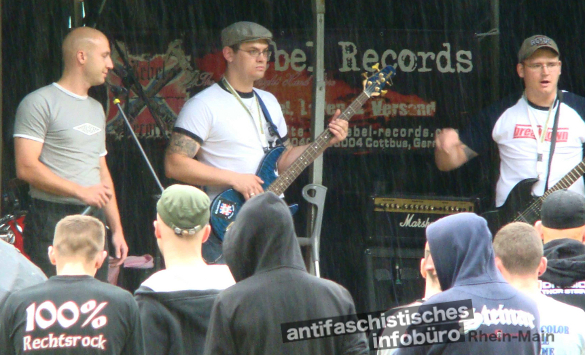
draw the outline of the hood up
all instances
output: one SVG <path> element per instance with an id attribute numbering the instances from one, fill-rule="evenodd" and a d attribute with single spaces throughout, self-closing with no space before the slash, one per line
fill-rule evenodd
<path id="1" fill-rule="evenodd" d="M 290 267 L 306 271 L 299 244 L 294 229 L 292 217 L 288 207 L 277 195 L 271 192 L 265 192 L 247 201 L 238 214 L 234 223 L 225 236 L 223 244 L 223 251 L 225 259 L 237 283 L 255 274 L 283 267 Z"/>
<path id="2" fill-rule="evenodd" d="M 492 236 L 489 230 L 485 219 L 473 213 L 460 213 L 439 219 L 427 228 L 426 235 L 439 281 L 443 291 L 455 286 L 482 284 L 488 282 L 505 282 L 495 265 L 495 259 L 492 244 Z"/>
<path id="3" fill-rule="evenodd" d="M 557 239 L 549 242 L 544 245 L 544 255 L 548 260 L 547 270 L 540 278 L 544 281 L 550 282 L 561 287 L 568 287 L 579 281 L 585 280 L 585 245 L 579 241 L 570 239 Z"/>

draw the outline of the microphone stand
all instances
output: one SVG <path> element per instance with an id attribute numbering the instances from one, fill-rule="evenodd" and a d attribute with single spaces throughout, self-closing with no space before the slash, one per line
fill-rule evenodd
<path id="1" fill-rule="evenodd" d="M 141 154 L 150 170 L 150 171 L 156 182 L 162 194 L 164 188 L 161 183 L 147 156 L 142 147 L 123 109 L 120 104 L 120 100 L 116 97 L 113 102 L 118 108 L 126 124 L 126 125 L 132 136 L 141 153 Z"/>
<path id="2" fill-rule="evenodd" d="M 127 89 L 113 86 L 111 86 L 110 91 L 117 97 L 112 101 L 118 108 L 124 120 L 126 125 L 132 136 L 134 141 L 139 149 L 143 158 L 146 163 L 160 190 L 162 195 L 164 188 L 161 183 L 145 152 L 134 131 L 127 116 L 120 103 L 121 101 L 117 96 L 127 91 Z M 155 272 L 161 269 L 161 260 L 162 260 L 159 248 L 157 247 L 155 251 L 154 266 L 154 270 Z"/>

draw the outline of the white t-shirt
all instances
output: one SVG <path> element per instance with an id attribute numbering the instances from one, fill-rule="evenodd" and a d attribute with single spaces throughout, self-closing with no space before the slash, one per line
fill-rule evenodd
<path id="1" fill-rule="evenodd" d="M 569 355 L 585 354 L 585 312 L 581 309 L 555 300 L 550 297 L 540 294 L 531 295 L 536 302 L 540 313 L 541 335 L 546 334 L 541 338 L 542 342 L 542 354 Z M 547 350 L 554 348 L 554 350 Z"/>
<path id="2" fill-rule="evenodd" d="M 505 202 L 508 195 L 517 183 L 527 178 L 538 178 L 537 167 L 537 143 L 530 119 L 532 118 L 538 128 L 540 134 L 549 115 L 548 109 L 536 107 L 527 103 L 524 98 L 520 98 L 516 104 L 505 111 L 497 120 L 492 131 L 492 138 L 498 145 L 500 157 L 500 174 L 496 190 L 496 206 L 500 206 Z M 548 188 L 552 187 L 583 159 L 583 153 L 582 146 L 585 141 L 585 122 L 575 109 L 563 102 L 561 106 L 557 131 L 557 139 L 552 163 Z M 550 143 L 557 106 L 551 111 L 547 132 L 543 146 L 543 171 L 542 178 L 533 187 L 533 195 L 542 196 L 544 192 L 550 149 Z M 585 187 L 581 177 L 569 189 L 585 195 Z"/>
<path id="3" fill-rule="evenodd" d="M 250 114 L 231 93 L 223 89 L 216 83 L 198 94 L 185 103 L 176 121 L 174 131 L 186 134 L 199 142 L 201 146 L 197 154 L 197 159 L 201 162 L 214 167 L 245 174 L 254 174 L 265 154 L 258 128 L 258 105 L 255 97 L 247 98 L 242 98 L 243 103 L 250 109 L 254 118 Z M 271 93 L 258 89 L 254 89 L 264 102 L 281 137 L 286 141 L 287 129 L 282 110 L 276 98 Z M 209 186 L 205 188 L 211 199 L 230 186 Z M 268 142 L 274 142 L 276 138 L 271 136 L 268 129 L 268 124 L 261 113 L 262 131 Z"/>
<path id="4" fill-rule="evenodd" d="M 146 286 L 156 292 L 170 292 L 192 290 L 222 290 L 235 284 L 234 279 L 227 265 L 206 265 L 208 266 L 197 268 L 186 267 L 182 268 L 178 267 L 162 270 L 155 273 L 142 283 L 142 286 Z"/>

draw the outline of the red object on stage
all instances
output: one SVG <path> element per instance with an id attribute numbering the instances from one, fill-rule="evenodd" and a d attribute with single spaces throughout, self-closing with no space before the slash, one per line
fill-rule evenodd
<path id="1" fill-rule="evenodd" d="M 14 245 L 22 254 L 30 260 L 29 256 L 24 252 L 23 243 L 23 238 L 24 220 L 25 216 L 26 215 L 22 214 L 18 216 L 8 215 L 3 217 L 0 221 L 0 237 L 7 242 Z"/>

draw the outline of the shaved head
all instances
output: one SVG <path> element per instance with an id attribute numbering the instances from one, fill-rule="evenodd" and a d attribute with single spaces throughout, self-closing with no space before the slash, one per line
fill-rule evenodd
<path id="1" fill-rule="evenodd" d="M 72 30 L 65 38 L 62 45 L 64 69 L 62 77 L 57 83 L 67 89 L 80 95 L 87 95 L 87 91 L 90 87 L 103 84 L 105 81 L 109 70 L 113 69 L 114 67 L 111 57 L 110 47 L 108 38 L 101 32 L 95 29 L 87 27 L 82 27 Z"/>
<path id="2" fill-rule="evenodd" d="M 98 30 L 88 27 L 80 27 L 71 31 L 65 38 L 62 45 L 63 59 L 66 67 L 75 61 L 78 51 L 90 52 L 102 40 L 108 41 L 106 36 Z"/>

